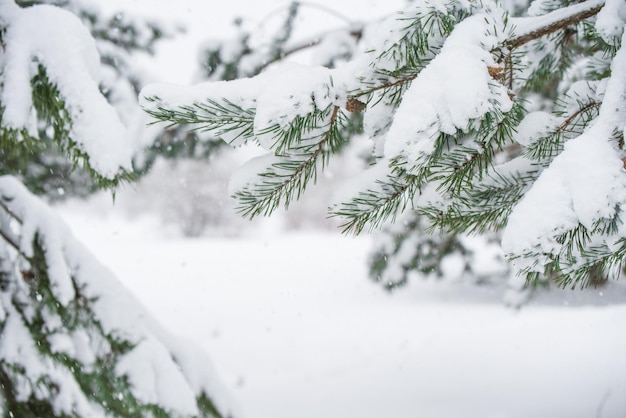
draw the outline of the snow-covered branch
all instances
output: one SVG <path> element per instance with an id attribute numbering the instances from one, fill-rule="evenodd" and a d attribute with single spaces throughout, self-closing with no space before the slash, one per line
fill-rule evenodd
<path id="1" fill-rule="evenodd" d="M 375 166 L 340 190 L 331 214 L 345 217 L 348 229 L 358 231 L 397 218 L 401 212 L 415 210 L 430 219 L 430 225 L 455 232 L 486 233 L 506 227 L 502 244 L 529 280 L 553 278 L 559 272 L 580 285 L 588 284 L 592 271 L 614 270 L 625 233 L 622 229 L 624 153 L 621 109 L 625 109 L 621 41 L 626 13 L 623 0 L 589 0 L 574 4 L 564 1 L 535 1 L 527 10 L 528 17 L 511 18 L 496 1 L 479 2 L 419 0 L 393 18 L 363 29 L 363 53 L 338 69 L 298 68 L 298 83 L 291 84 L 292 68 L 286 67 L 229 84 L 207 84 L 184 90 L 155 85 L 143 91 L 144 96 L 162 99 L 157 110 L 152 102 L 146 102 L 147 111 L 173 123 L 177 114 L 206 100 L 245 101 L 254 117 L 253 129 L 245 132 L 273 154 L 253 162 L 235 182 L 246 190 L 246 207 L 252 207 L 286 184 L 300 192 L 313 175 L 291 181 L 288 173 L 302 173 L 319 141 L 309 135 L 318 124 L 299 123 L 332 106 L 346 108 L 363 117 L 363 132 L 373 139 L 372 160 Z M 254 213 L 270 213 L 277 205 L 262 203 Z M 219 122 L 212 120 L 204 126 L 198 117 L 199 128 L 218 130 Z M 307 148 L 307 154 L 291 152 Z"/>
<path id="2" fill-rule="evenodd" d="M 42 83 L 48 82 L 51 89 L 57 89 L 62 107 L 55 116 L 59 121 L 64 119 L 69 137 L 65 145 L 84 156 L 83 161 L 106 179 L 111 179 L 131 169 L 132 144 L 125 128 L 115 110 L 98 89 L 100 78 L 100 58 L 93 38 L 75 15 L 56 7 L 44 5 L 21 8 L 15 6 L 0 8 L 0 20 L 4 22 L 2 61 L 3 87 L 0 97 L 3 107 L 2 119 L 3 129 L 23 130 L 31 132 L 36 131 L 37 116 L 36 109 L 43 109 L 45 97 L 38 97 L 33 90 L 32 79 L 43 74 Z M 67 54 L 68 48 L 75 53 Z"/>
<path id="3" fill-rule="evenodd" d="M 5 283 L 0 291 L 0 307 L 3 313 L 0 319 L 0 369 L 12 381 L 20 376 L 24 383 L 16 397 L 23 399 L 34 397 L 43 401 L 50 395 L 55 415 L 79 414 L 83 416 L 104 415 L 102 410 L 137 412 L 151 407 L 181 416 L 198 416 L 207 412 L 199 410 L 198 398 L 212 399 L 223 412 L 229 409 L 207 361 L 197 352 L 183 345 L 161 328 L 110 272 L 95 259 L 73 236 L 62 220 L 42 201 L 29 193 L 19 181 L 9 176 L 1 176 L 0 181 L 0 216 L 2 230 L 11 218 L 20 220 L 15 242 L 17 254 L 9 259 L 4 240 L 0 242 L 3 263 L 14 262 L 14 270 L 2 272 L 14 278 Z M 40 379 L 49 379 L 49 384 L 58 388 L 58 393 L 45 395 L 37 389 Z M 102 384 L 85 393 L 81 387 L 87 379 L 104 379 Z M 38 295 L 39 304 L 27 309 L 24 302 L 31 292 Z M 113 395 L 121 397 L 114 402 L 108 399 Z M 72 324 L 68 329 L 64 326 L 69 320 Z"/>
<path id="4" fill-rule="evenodd" d="M 517 48 L 529 42 L 564 28 L 578 23 L 599 13 L 605 4 L 605 0 L 588 0 L 583 2 L 575 4 L 571 6 L 559 9 L 545 15 L 511 19 L 511 23 L 516 27 L 515 36 L 505 43 L 511 48 Z"/>

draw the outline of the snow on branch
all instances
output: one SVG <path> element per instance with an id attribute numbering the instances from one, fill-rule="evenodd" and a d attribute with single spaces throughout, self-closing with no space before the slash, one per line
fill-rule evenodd
<path id="1" fill-rule="evenodd" d="M 389 181 L 388 175 L 377 180 L 377 185 L 394 185 L 384 190 L 395 190 L 388 194 L 389 202 L 370 185 L 366 190 L 357 190 L 350 202 L 338 203 L 333 212 L 339 215 L 348 215 L 348 226 L 355 226 L 358 233 L 366 220 L 375 224 L 396 213 L 397 209 L 406 207 L 406 200 L 412 200 L 412 194 L 428 182 L 443 178 L 442 188 L 455 189 L 463 185 L 476 170 L 484 170 L 493 156 L 493 150 L 502 146 L 509 129 L 496 129 L 498 125 L 515 123 L 515 118 L 510 119 L 507 115 L 513 108 L 513 103 L 505 86 L 494 81 L 488 69 L 499 65 L 489 51 L 496 48 L 508 35 L 504 20 L 496 15 L 476 14 L 457 24 L 439 52 L 414 79 L 404 95 L 386 135 L 384 145 L 384 159 L 377 164 L 390 164 L 393 169 L 392 175 L 402 177 L 400 184 L 406 184 L 398 189 L 398 180 Z M 479 136 L 481 146 L 468 142 L 462 146 L 462 138 L 471 133 Z M 453 140 L 461 146 L 452 147 Z"/>
<path id="2" fill-rule="evenodd" d="M 543 173 L 512 212 L 502 240 L 503 247 L 510 257 L 515 259 L 519 269 L 528 273 L 537 272 L 543 273 L 545 269 L 556 264 L 565 270 L 576 271 L 579 265 L 586 265 L 582 261 L 595 256 L 585 251 L 591 246 L 602 246 L 615 247 L 626 235 L 624 227 L 606 228 L 607 223 L 611 224 L 620 217 L 626 204 L 626 174 L 624 170 L 623 153 L 618 147 L 618 137 L 623 138 L 626 112 L 626 50 L 623 46 L 614 57 L 611 75 L 606 85 L 604 100 L 594 121 L 582 134 L 566 143 L 563 150 Z M 582 231 L 583 238 L 577 237 L 579 233 L 573 231 Z M 561 250 L 565 241 L 568 251 Z M 578 240 L 578 244 L 572 244 L 571 239 Z"/>
<path id="3" fill-rule="evenodd" d="M 613 45 L 617 43 L 621 37 L 624 31 L 624 24 L 626 20 L 626 2 L 619 0 L 607 0 L 606 4 L 598 14 L 595 26 L 603 40 L 609 44 Z"/>
<path id="4" fill-rule="evenodd" d="M 345 88 L 340 82 L 335 82 L 336 73 L 327 69 L 287 65 L 252 78 L 223 82 L 209 82 L 190 87 L 185 87 L 157 84 L 146 87 L 141 93 L 143 108 L 158 121 L 190 124 L 196 129 L 212 132 L 233 145 L 240 145 L 249 140 L 253 140 L 271 153 L 244 166 L 231 182 L 232 193 L 240 201 L 239 210 L 245 215 L 251 217 L 261 214 L 269 214 L 281 203 L 286 206 L 300 195 L 308 183 L 315 180 L 318 168 L 323 168 L 329 156 L 339 148 L 342 140 L 338 127 L 344 123 L 345 117 L 340 107 L 345 107 L 347 102 Z"/>
<path id="5" fill-rule="evenodd" d="M 168 334 L 106 268 L 97 261 L 74 237 L 62 220 L 41 200 L 28 192 L 18 180 L 10 176 L 0 176 L 0 229 L 4 239 L 9 229 L 13 235 L 10 240 L 0 241 L 1 268 L 12 259 L 20 266 L 20 275 L 5 282 L 0 290 L 0 323 L 0 362 L 24 377 L 24 387 L 17 389 L 24 398 L 46 396 L 30 393 L 26 381 L 35 382 L 50 378 L 49 387 L 58 387 L 58 394 L 48 394 L 54 404 L 56 416 L 78 414 L 82 416 L 93 416 L 102 414 L 99 404 L 116 389 L 127 405 L 123 410 L 130 411 L 139 404 L 154 405 L 176 416 L 199 416 L 199 399 L 209 397 L 224 412 L 230 408 L 207 360 L 202 354 Z M 97 389 L 84 390 L 85 379 L 101 378 L 97 373 L 108 374 Z M 32 306 L 19 301 L 35 296 L 39 302 Z M 123 399 L 126 384 L 134 399 Z M 14 267 L 4 273 L 13 275 L 18 270 Z"/>
<path id="6" fill-rule="evenodd" d="M 249 215 L 268 214 L 276 207 L 276 195 L 286 204 L 304 190 L 306 183 L 315 180 L 318 155 L 323 163 L 335 151 L 329 142 L 344 142 L 342 129 L 328 141 L 347 111 L 362 114 L 362 129 L 373 141 L 370 169 L 340 189 L 330 212 L 346 219 L 345 229 L 356 232 L 395 219 L 401 212 L 415 210 L 428 218 L 429 225 L 458 232 L 504 231 L 503 246 L 530 280 L 538 272 L 549 278 L 558 270 L 577 283 L 598 268 L 614 268 L 625 248 L 626 231 L 621 225 L 626 192 L 623 131 L 626 63 L 622 49 L 626 11 L 623 0 L 537 1 L 526 10 L 530 16 L 513 18 L 495 1 L 469 2 L 462 0 L 419 0 L 391 18 L 361 30 L 363 53 L 342 67 L 332 70 L 285 67 L 248 79 L 183 88 L 152 86 L 143 91 L 145 109 L 157 120 L 173 123 L 188 123 L 216 133 L 233 144 L 254 140 L 271 153 L 250 163 L 233 182 L 235 192 Z"/>
<path id="7" fill-rule="evenodd" d="M 67 113 L 65 122 L 69 125 L 69 139 L 79 153 L 87 156 L 86 161 L 98 174 L 111 180 L 125 170 L 130 170 L 132 149 L 127 132 L 115 110 L 98 89 L 100 64 L 100 58 L 94 41 L 89 32 L 75 15 L 57 7 L 46 5 L 39 5 L 23 8 L 18 7 L 11 1 L 4 1 L 0 10 L 0 20 L 5 31 L 2 35 L 2 63 L 3 87 L 0 99 L 3 107 L 2 120 L 4 126 L 8 129 L 33 131 L 37 129 L 35 114 L 36 100 L 44 100 L 34 96 L 33 79 L 42 74 L 58 91 L 63 107 Z"/>
<path id="8" fill-rule="evenodd" d="M 510 19 L 511 23 L 516 27 L 515 36 L 505 43 L 511 48 L 516 48 L 529 42 L 566 27 L 580 22 L 588 18 L 597 14 L 604 6 L 606 0 L 589 0 L 559 9 L 545 15 Z"/>

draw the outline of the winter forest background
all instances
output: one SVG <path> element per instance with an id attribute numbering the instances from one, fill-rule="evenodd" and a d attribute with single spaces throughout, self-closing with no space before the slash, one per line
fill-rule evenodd
<path id="1" fill-rule="evenodd" d="M 626 8 L 622 0 L 589 0 L 580 8 L 606 8 L 521 47 L 523 54 L 488 47 L 508 37 L 500 3 L 449 0 L 264 1 L 74 0 L 25 1 L 0 0 L 2 35 L 2 133 L 0 169 L 0 414 L 10 417 L 86 416 L 335 417 L 626 417 L 626 286 L 622 264 L 625 248 L 620 206 L 624 197 L 622 157 L 610 159 L 623 145 L 626 59 L 621 47 Z M 290 189 L 259 203 L 253 199 L 283 182 L 309 151 L 308 142 L 328 140 L 319 152 L 331 154 L 326 167 Z M 511 16 L 540 16 L 578 6 L 575 0 L 502 1 Z M 434 137 L 434 125 L 441 133 L 433 151 L 404 135 L 417 130 Z M 585 146 L 603 128 L 613 146 Z M 257 76 L 253 81 L 200 87 L 197 83 Z M 190 130 L 184 124 L 198 117 L 211 129 Z M 418 178 L 420 192 L 395 202 Z M 404 35 L 412 25 L 423 25 L 422 35 Z M 454 77 L 464 71 L 484 78 L 480 81 Z M 361 234 L 341 234 L 347 220 Z M 518 28 L 532 34 L 532 24 L 517 20 Z M 487 32 L 473 37 L 472 26 L 483 24 Z M 258 137 L 245 143 L 248 122 Z M 408 108 L 422 111 L 400 124 Z M 410 83 L 423 89 L 422 95 L 411 95 Z M 266 160 L 265 150 L 287 160 Z M 199 97 L 213 100 L 193 109 Z M 309 71 L 310 64 L 332 69 Z M 328 207 L 345 217 L 328 216 Z"/>

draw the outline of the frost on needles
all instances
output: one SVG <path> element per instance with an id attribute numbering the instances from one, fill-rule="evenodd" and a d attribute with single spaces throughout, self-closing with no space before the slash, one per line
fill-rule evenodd
<path id="1" fill-rule="evenodd" d="M 483 234 L 501 233 L 503 249 L 517 272 L 530 282 L 552 279 L 564 286 L 586 286 L 598 277 L 620 277 L 626 250 L 626 233 L 621 210 L 626 201 L 624 134 L 626 99 L 626 51 L 622 50 L 626 4 L 621 0 L 589 0 L 582 2 L 535 0 L 522 8 L 521 2 L 418 0 L 391 18 L 364 26 L 360 51 L 351 61 L 333 69 L 287 65 L 278 66 L 253 77 L 226 82 L 209 82 L 190 87 L 151 85 L 142 91 L 144 109 L 157 121 L 190 125 L 197 129 L 211 132 L 235 146 L 252 140 L 267 151 L 267 155 L 245 165 L 230 186 L 242 213 L 250 217 L 267 213 L 298 198 L 345 142 L 353 139 L 344 128 L 352 112 L 362 112 L 364 133 L 373 139 L 371 168 L 338 189 L 329 215 L 345 218 L 345 230 L 357 233 L 392 221 L 408 210 L 423 219 L 413 224 L 431 232 Z"/>

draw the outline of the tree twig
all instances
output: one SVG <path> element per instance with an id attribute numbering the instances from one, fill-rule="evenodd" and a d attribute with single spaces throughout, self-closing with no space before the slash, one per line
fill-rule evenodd
<path id="1" fill-rule="evenodd" d="M 21 224 L 23 223 L 23 221 L 20 216 L 19 216 L 13 211 L 9 208 L 9 206 L 0 199 L 0 209 L 4 210 L 6 213 L 15 219 Z"/>
<path id="2" fill-rule="evenodd" d="M 257 72 L 261 72 L 272 64 L 282 60 L 286 57 L 301 51 L 320 45 L 324 38 L 331 33 L 345 32 L 345 29 L 339 29 L 334 31 L 321 34 L 313 38 L 308 39 L 292 46 L 288 49 L 281 51 L 280 55 L 268 60 L 257 68 Z M 363 27 L 359 27 L 348 30 L 348 34 L 354 38 L 357 42 L 362 37 Z"/>
<path id="3" fill-rule="evenodd" d="M 22 254 L 22 252 L 19 245 L 13 238 L 14 237 L 9 236 L 4 230 L 0 229 L 0 237 L 1 237 L 12 247 L 21 254 Z"/>
<path id="4" fill-rule="evenodd" d="M 514 19 L 513 24 L 517 21 L 531 27 L 506 42 L 506 45 L 512 49 L 519 47 L 531 41 L 564 28 L 570 25 L 578 23 L 585 19 L 595 15 L 604 7 L 605 0 L 589 0 L 568 7 L 556 10 L 545 15 L 533 17 L 529 17 Z M 531 24 L 536 21 L 535 25 Z"/>
<path id="5" fill-rule="evenodd" d="M 395 86 L 404 84 L 413 80 L 416 78 L 418 74 L 414 74 L 389 82 L 384 83 L 380 85 L 363 91 L 358 93 L 353 96 L 354 98 L 369 94 L 382 89 L 390 88 Z"/>

